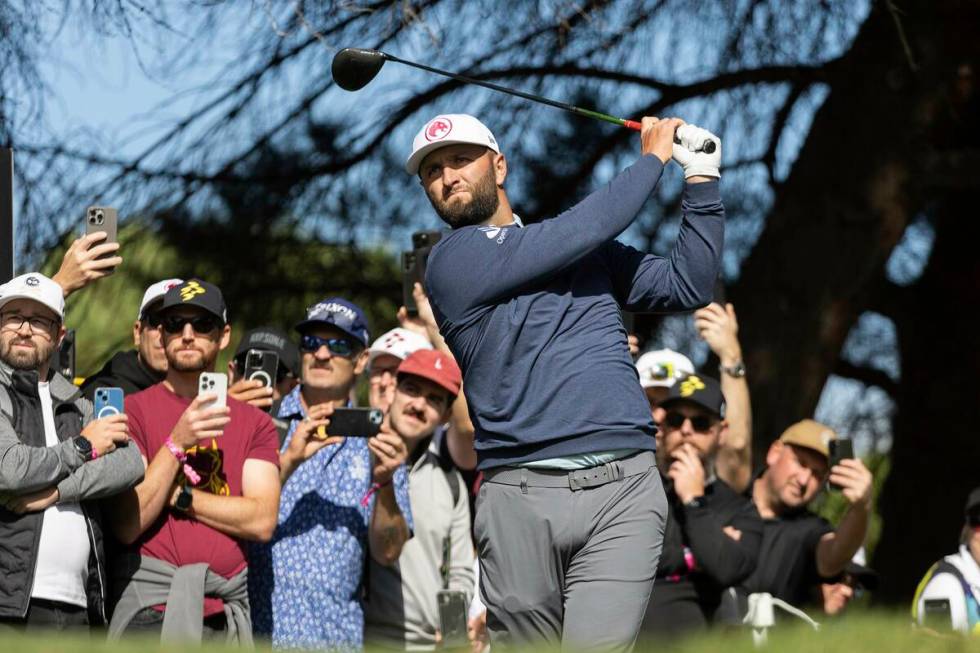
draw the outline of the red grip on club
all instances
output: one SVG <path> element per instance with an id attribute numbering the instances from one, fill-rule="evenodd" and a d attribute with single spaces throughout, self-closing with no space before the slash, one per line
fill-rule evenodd
<path id="1" fill-rule="evenodd" d="M 636 121 L 630 120 L 623 120 L 623 126 L 637 131 L 641 131 L 642 127 L 641 123 Z"/>

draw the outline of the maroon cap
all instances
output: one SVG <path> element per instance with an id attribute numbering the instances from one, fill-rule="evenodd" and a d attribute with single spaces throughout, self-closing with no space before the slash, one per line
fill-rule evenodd
<path id="1" fill-rule="evenodd" d="M 462 383 L 461 371 L 453 358 L 445 353 L 435 350 L 423 350 L 416 351 L 407 357 L 400 365 L 397 371 L 398 374 L 411 374 L 431 381 L 444 388 L 454 397 L 459 394 Z"/>

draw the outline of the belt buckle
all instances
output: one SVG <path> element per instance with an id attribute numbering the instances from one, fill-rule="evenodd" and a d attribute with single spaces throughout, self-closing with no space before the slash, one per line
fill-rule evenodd
<path id="1" fill-rule="evenodd" d="M 601 486 L 613 481 L 617 481 L 623 479 L 623 471 L 617 460 L 603 465 L 582 470 L 577 470 L 569 473 L 568 476 L 570 489 L 574 491 Z"/>

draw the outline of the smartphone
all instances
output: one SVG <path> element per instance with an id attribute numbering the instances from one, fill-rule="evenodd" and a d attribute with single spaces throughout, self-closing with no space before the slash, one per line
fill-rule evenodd
<path id="1" fill-rule="evenodd" d="M 425 272 L 427 264 L 427 260 L 432 248 L 442 237 L 442 231 L 420 231 L 412 234 L 413 249 L 402 253 L 402 272 L 403 304 L 410 315 L 417 315 L 418 311 L 414 299 L 413 291 L 414 283 L 424 283 Z"/>
<path id="2" fill-rule="evenodd" d="M 366 408 L 335 408 L 329 418 L 330 422 L 328 427 L 319 426 L 317 430 L 317 435 L 322 438 L 330 436 L 363 437 L 367 438 L 372 437 L 378 433 L 384 418 L 384 414 L 380 409 Z"/>
<path id="3" fill-rule="evenodd" d="M 922 618 L 922 625 L 937 631 L 946 631 L 952 629 L 952 623 L 950 603 L 948 599 L 926 599 L 924 602 L 924 608 Z"/>
<path id="4" fill-rule="evenodd" d="M 828 446 L 830 455 L 829 460 L 829 467 L 831 468 L 845 459 L 853 459 L 854 457 L 852 440 L 848 438 L 837 438 L 829 442 Z M 840 486 L 832 483 L 828 483 L 829 487 L 834 490 L 839 490 Z"/>
<path id="5" fill-rule="evenodd" d="M 58 347 L 53 349 L 49 361 L 49 368 L 55 370 L 70 381 L 74 382 L 75 376 L 75 353 L 76 331 L 73 329 L 68 329 L 62 341 Z"/>
<path id="6" fill-rule="evenodd" d="M 440 630 L 442 637 L 442 648 L 459 648 L 468 647 L 467 626 L 467 617 L 468 609 L 465 593 L 460 590 L 439 590 L 437 595 L 440 623 Z"/>
<path id="7" fill-rule="evenodd" d="M 124 393 L 122 389 L 118 387 L 102 387 L 96 389 L 94 397 L 94 419 L 100 419 L 114 415 L 124 414 Z"/>
<path id="8" fill-rule="evenodd" d="M 217 399 L 207 404 L 207 407 L 223 407 L 227 405 L 227 400 L 228 378 L 226 374 L 222 373 L 203 372 L 199 378 L 199 395 L 207 393 L 211 393 L 217 395 Z"/>
<path id="9" fill-rule="evenodd" d="M 246 352 L 245 365 L 242 376 L 247 380 L 257 380 L 267 387 L 274 387 L 276 378 L 279 360 L 277 353 L 268 351 L 251 349 Z"/>
<path id="10" fill-rule="evenodd" d="M 91 206 L 86 209 L 85 231 L 86 235 L 101 231 L 106 232 L 107 236 L 105 240 L 97 244 L 101 244 L 117 242 L 117 228 L 118 214 L 116 209 L 109 207 L 95 206 Z M 97 258 L 108 258 L 116 254 L 106 254 Z M 112 269 L 107 272 L 111 273 Z"/>

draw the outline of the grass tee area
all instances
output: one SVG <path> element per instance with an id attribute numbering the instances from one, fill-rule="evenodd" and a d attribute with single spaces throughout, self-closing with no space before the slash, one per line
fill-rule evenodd
<path id="1" fill-rule="evenodd" d="M 771 651 L 775 653 L 841 653 L 845 652 L 878 653 L 980 653 L 980 637 L 967 637 L 946 634 L 942 635 L 911 629 L 907 615 L 879 615 L 856 614 L 823 624 L 819 633 L 804 627 L 778 625 L 770 631 L 767 644 L 760 648 L 754 647 L 749 629 L 714 633 L 677 642 L 652 641 L 639 643 L 635 651 L 655 653 L 699 653 L 703 652 L 748 653 Z M 83 653 L 101 651 L 116 653 L 147 653 L 188 651 L 187 646 L 161 644 L 155 641 L 134 639 L 111 645 L 103 641 L 100 635 L 89 637 L 32 637 L 2 634 L 0 638 L 0 651 L 12 653 Z M 203 646 L 202 650 L 218 652 L 240 650 L 212 644 Z M 258 643 L 257 651 L 270 651 L 268 644 Z"/>

